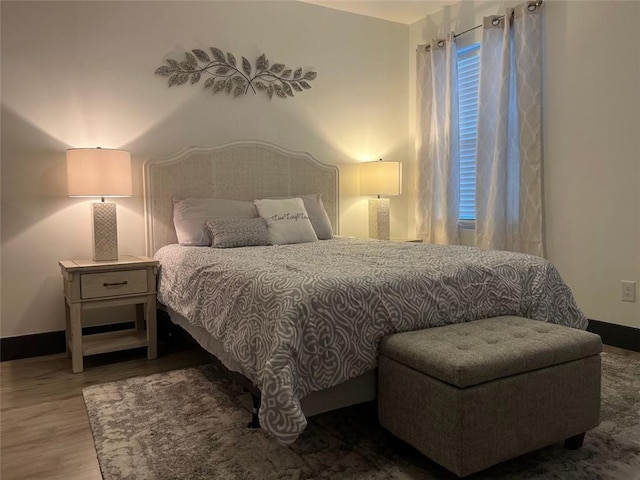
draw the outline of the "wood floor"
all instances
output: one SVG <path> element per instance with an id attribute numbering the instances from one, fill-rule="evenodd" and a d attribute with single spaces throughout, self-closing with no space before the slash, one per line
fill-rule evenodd
<path id="1" fill-rule="evenodd" d="M 85 358 L 84 373 L 71 374 L 71 364 L 65 353 L 4 362 L 0 363 L 0 402 L 1 408 L 0 431 L 0 476 L 2 480 L 26 479 L 102 480 L 81 390 L 87 386 L 203 364 L 210 361 L 208 354 L 196 346 L 187 344 L 178 349 L 174 348 L 163 351 L 160 344 L 159 359 L 147 360 L 144 349 Z"/>
<path id="2" fill-rule="evenodd" d="M 196 346 L 189 343 L 176 348 L 164 349 L 160 346 L 160 358 L 148 361 L 143 350 L 103 355 L 85 358 L 85 372 L 76 374 L 71 373 L 71 365 L 65 354 L 60 354 L 3 362 L 0 366 L 1 384 L 0 461 L 1 465 L 0 476 L 3 480 L 26 479 L 102 480 L 94 447 L 93 440 L 81 391 L 85 386 L 203 364 L 210 361 L 208 354 Z M 604 351 L 640 359 L 640 353 L 606 346 Z"/>

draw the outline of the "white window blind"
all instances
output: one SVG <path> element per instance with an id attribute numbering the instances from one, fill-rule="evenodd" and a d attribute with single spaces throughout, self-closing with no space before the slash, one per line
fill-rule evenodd
<path id="1" fill-rule="evenodd" d="M 459 126 L 460 174 L 459 178 L 460 188 L 459 220 L 475 220 L 475 199 L 476 153 L 478 106 L 478 97 L 480 62 L 480 43 L 475 43 L 459 50 L 457 59 L 458 73 Z"/>

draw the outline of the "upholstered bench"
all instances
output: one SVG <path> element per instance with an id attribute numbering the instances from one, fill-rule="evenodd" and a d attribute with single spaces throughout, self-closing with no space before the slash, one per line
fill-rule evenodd
<path id="1" fill-rule="evenodd" d="M 379 419 L 382 426 L 458 476 L 465 476 L 524 453 L 564 440 L 568 448 L 580 448 L 585 432 L 599 424 L 600 404 L 600 355 L 602 344 L 599 336 L 582 330 L 516 317 L 498 317 L 465 323 L 391 335 L 383 339 L 380 346 L 378 394 Z"/>

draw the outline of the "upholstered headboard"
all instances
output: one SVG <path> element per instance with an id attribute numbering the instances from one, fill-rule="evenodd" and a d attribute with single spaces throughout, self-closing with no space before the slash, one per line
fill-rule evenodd
<path id="1" fill-rule="evenodd" d="M 143 168 L 147 255 L 151 256 L 162 246 L 177 242 L 173 221 L 173 198 L 223 198 L 237 200 L 252 200 L 260 198 L 279 197 L 322 192 L 324 204 L 335 232 L 338 233 L 338 167 L 321 163 L 307 153 L 291 151 L 275 145 L 260 141 L 238 141 L 215 147 L 188 147 L 173 155 L 145 161 Z"/>

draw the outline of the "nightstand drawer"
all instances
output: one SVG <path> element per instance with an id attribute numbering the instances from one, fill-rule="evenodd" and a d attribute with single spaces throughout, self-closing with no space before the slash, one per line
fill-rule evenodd
<path id="1" fill-rule="evenodd" d="M 134 270 L 107 272 L 88 274 L 81 274 L 80 280 L 81 294 L 82 299 L 86 299 L 126 295 L 142 293 L 147 293 L 147 269 Z"/>

